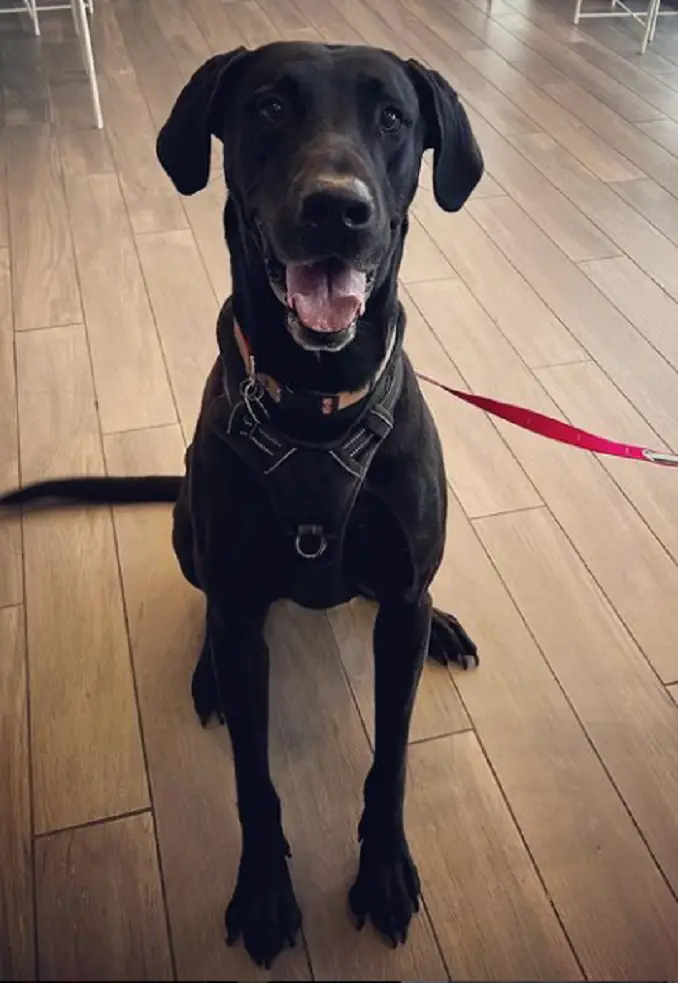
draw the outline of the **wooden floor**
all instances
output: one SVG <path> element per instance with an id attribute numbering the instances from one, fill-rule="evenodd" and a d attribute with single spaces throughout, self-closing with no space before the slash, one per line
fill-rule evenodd
<path id="1" fill-rule="evenodd" d="M 222 914 L 234 882 L 240 843 L 225 730 L 200 728 L 190 706 L 189 681 L 201 634 L 201 599 L 182 581 L 170 549 L 168 507 L 74 511 L 0 523 L 0 979 L 678 980 L 678 472 L 584 454 L 491 422 L 477 411 L 426 389 L 442 435 L 453 498 L 447 555 L 436 585 L 438 600 L 459 614 L 482 648 L 482 667 L 464 675 L 427 667 L 413 726 L 408 807 L 411 844 L 422 873 L 425 903 L 406 947 L 392 952 L 368 930 L 356 935 L 346 916 L 345 892 L 357 865 L 355 830 L 372 735 L 370 609 L 360 604 L 327 615 L 280 608 L 271 618 L 274 672 L 272 754 L 305 922 L 303 942 L 265 974 L 223 941 Z M 214 51 L 283 37 L 378 44 L 441 69 L 465 98 L 490 171 L 460 216 L 444 215 L 433 203 L 426 163 L 401 279 L 410 316 L 407 346 L 417 366 L 452 384 L 525 404 L 611 436 L 678 451 L 678 20 L 666 18 L 642 60 L 637 35 L 618 21 L 570 27 L 572 0 L 97 0 L 93 27 L 107 130 L 92 131 L 87 93 L 67 15 L 43 15 L 44 43 L 32 39 L 24 17 L 0 18 L 0 487 L 64 473 L 174 472 L 193 427 L 202 381 L 215 355 L 214 315 L 230 284 L 219 220 L 224 191 L 218 177 L 195 199 L 179 200 L 154 159 L 154 137 L 184 79 Z"/>

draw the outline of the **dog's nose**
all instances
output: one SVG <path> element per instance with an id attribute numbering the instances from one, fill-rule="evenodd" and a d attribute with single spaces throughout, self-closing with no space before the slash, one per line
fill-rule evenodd
<path id="1" fill-rule="evenodd" d="M 323 231 L 358 232 L 366 230 L 372 222 L 375 212 L 374 201 L 365 183 L 354 178 L 320 182 L 307 190 L 301 201 L 300 216 L 302 225 L 311 230 Z"/>

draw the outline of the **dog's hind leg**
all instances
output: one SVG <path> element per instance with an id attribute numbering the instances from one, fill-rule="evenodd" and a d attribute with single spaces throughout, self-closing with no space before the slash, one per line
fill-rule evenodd
<path id="1" fill-rule="evenodd" d="M 420 883 L 416 867 L 411 857 L 405 833 L 403 816 L 406 774 L 406 757 L 410 723 L 417 689 L 429 641 L 432 607 L 430 597 L 426 595 L 417 603 L 408 603 L 400 599 L 381 602 L 374 629 L 375 693 L 375 747 L 373 763 L 365 783 L 363 812 L 359 826 L 361 845 L 359 872 L 349 895 L 349 901 L 360 929 L 368 916 L 377 929 L 394 945 L 406 941 L 410 920 L 419 907 Z"/>
<path id="2" fill-rule="evenodd" d="M 232 601 L 225 606 L 208 603 L 206 639 L 193 679 L 193 697 L 197 712 L 204 722 L 214 711 L 228 726 L 233 752 L 239 817 L 242 831 L 242 850 L 236 887 L 226 912 L 227 942 L 232 945 L 241 935 L 246 949 L 255 963 L 268 967 L 284 948 L 295 943 L 302 919 L 288 872 L 289 848 L 283 832 L 280 801 L 270 777 L 268 749 L 269 690 L 269 655 L 263 632 L 266 610 L 248 613 Z"/>
<path id="3" fill-rule="evenodd" d="M 442 665 L 456 664 L 466 669 L 479 665 L 479 658 L 476 645 L 456 618 L 452 615 L 434 607 L 432 614 L 431 634 L 428 651 L 428 657 Z"/>

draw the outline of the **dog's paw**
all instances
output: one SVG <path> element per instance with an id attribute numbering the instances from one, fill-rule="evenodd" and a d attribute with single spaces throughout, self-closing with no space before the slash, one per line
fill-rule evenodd
<path id="1" fill-rule="evenodd" d="M 349 905 L 355 917 L 357 930 L 361 930 L 369 917 L 374 926 L 394 947 L 406 941 L 410 922 L 414 914 L 419 911 L 420 883 L 419 876 L 404 836 L 398 836 L 389 843 L 375 839 L 364 840 L 362 844 L 358 876 L 349 893 Z"/>
<path id="2" fill-rule="evenodd" d="M 479 665 L 479 658 L 476 645 L 468 635 L 457 619 L 452 615 L 435 608 L 432 613 L 431 635 L 428 652 L 429 658 L 442 665 L 457 664 L 465 670 Z"/>
<path id="3" fill-rule="evenodd" d="M 255 963 L 268 969 L 276 958 L 285 948 L 294 947 L 301 926 L 302 916 L 295 897 L 286 860 L 282 858 L 265 863 L 259 858 L 251 863 L 243 857 L 235 890 L 226 912 L 227 945 L 232 946 L 241 937 L 247 952 Z"/>
<path id="4" fill-rule="evenodd" d="M 191 691 L 195 711 L 199 718 L 204 728 L 214 715 L 221 725 L 225 723 L 225 719 L 219 695 L 219 686 L 212 660 L 209 644 L 206 640 L 192 677 Z"/>

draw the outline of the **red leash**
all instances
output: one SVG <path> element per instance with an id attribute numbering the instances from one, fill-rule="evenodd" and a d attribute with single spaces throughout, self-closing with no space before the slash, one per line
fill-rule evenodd
<path id="1" fill-rule="evenodd" d="M 461 400 L 524 429 L 552 440 L 578 447 L 591 452 L 678 468 L 678 455 L 656 451 L 638 446 L 616 442 L 580 429 L 556 419 L 526 408 L 470 393 L 457 390 L 418 372 L 420 379 L 439 388 Z"/>

